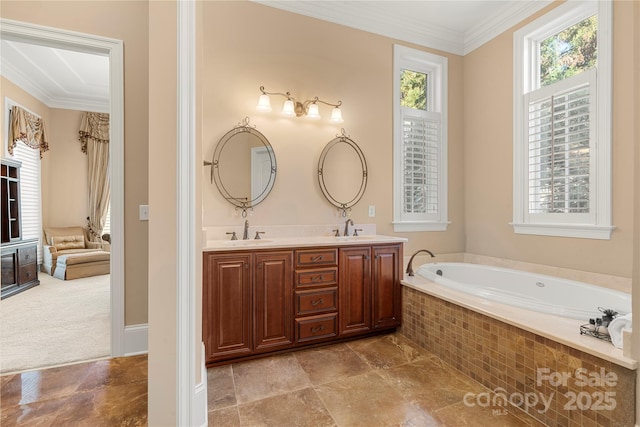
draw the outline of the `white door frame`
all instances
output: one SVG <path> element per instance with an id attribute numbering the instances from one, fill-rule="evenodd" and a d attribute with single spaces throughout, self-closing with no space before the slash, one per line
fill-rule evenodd
<path id="1" fill-rule="evenodd" d="M 110 77 L 110 105 L 109 109 L 110 119 L 110 169 L 111 191 L 111 273 L 110 277 L 111 315 L 111 357 L 125 355 L 124 336 L 124 186 L 124 80 L 123 57 L 123 42 L 120 40 L 17 21 L 0 19 L 0 37 L 3 39 L 107 56 L 109 57 Z"/>

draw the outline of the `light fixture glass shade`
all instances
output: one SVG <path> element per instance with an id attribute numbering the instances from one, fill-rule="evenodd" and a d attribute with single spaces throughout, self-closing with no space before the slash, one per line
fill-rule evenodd
<path id="1" fill-rule="evenodd" d="M 270 103 L 270 99 L 268 95 L 264 94 L 259 97 L 259 101 L 256 107 L 257 110 L 263 112 L 271 112 L 272 110 Z"/>
<path id="2" fill-rule="evenodd" d="M 342 116 L 341 111 L 338 107 L 335 107 L 332 111 L 331 115 L 330 122 L 335 123 L 343 123 L 344 121 Z"/>
<path id="3" fill-rule="evenodd" d="M 289 99 L 287 99 L 284 103 L 282 111 L 282 114 L 288 117 L 292 117 L 296 115 L 293 101 Z"/>
<path id="4" fill-rule="evenodd" d="M 321 117 L 319 113 L 319 109 L 317 104 L 313 103 L 308 106 L 308 110 L 306 115 L 308 119 L 317 120 L 321 118 Z"/>

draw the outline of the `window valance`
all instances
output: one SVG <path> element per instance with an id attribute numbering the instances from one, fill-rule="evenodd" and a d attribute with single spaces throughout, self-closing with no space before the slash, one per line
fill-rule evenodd
<path id="1" fill-rule="evenodd" d="M 87 154 L 87 142 L 89 138 L 97 142 L 109 144 L 109 114 L 105 113 L 87 112 L 82 112 L 81 121 L 79 132 L 79 140 L 81 143 L 81 149 L 83 153 Z"/>
<path id="2" fill-rule="evenodd" d="M 44 121 L 39 117 L 18 106 L 13 106 L 10 111 L 11 115 L 11 124 L 9 132 L 9 137 L 8 150 L 9 154 L 13 155 L 13 150 L 18 140 L 23 142 L 32 149 L 39 149 L 41 159 L 43 153 L 49 150 L 45 128 Z"/>

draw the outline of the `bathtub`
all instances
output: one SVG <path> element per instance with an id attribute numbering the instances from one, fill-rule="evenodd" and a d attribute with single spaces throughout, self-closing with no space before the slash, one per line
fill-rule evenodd
<path id="1" fill-rule="evenodd" d="M 492 301 L 542 313 L 584 321 L 603 316 L 599 309 L 612 309 L 621 314 L 631 313 L 631 295 L 626 293 L 584 283 L 550 276 L 484 265 L 452 262 L 453 263 L 431 263 L 422 265 L 416 270 L 416 274 L 446 287 Z"/>

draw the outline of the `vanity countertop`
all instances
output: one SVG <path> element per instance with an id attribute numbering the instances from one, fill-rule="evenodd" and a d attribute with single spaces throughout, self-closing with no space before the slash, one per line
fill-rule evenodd
<path id="1" fill-rule="evenodd" d="M 207 240 L 202 251 L 209 252 L 218 252 L 234 250 L 257 249 L 285 248 L 302 247 L 333 246 L 363 245 L 374 244 L 399 243 L 408 241 L 408 239 L 400 237 L 380 235 L 374 235 L 348 236 L 314 236 L 298 237 L 276 238 L 265 238 L 258 240 L 253 239 L 247 240 Z"/>

